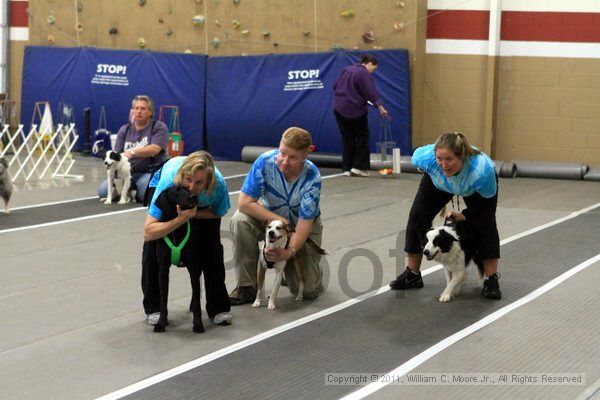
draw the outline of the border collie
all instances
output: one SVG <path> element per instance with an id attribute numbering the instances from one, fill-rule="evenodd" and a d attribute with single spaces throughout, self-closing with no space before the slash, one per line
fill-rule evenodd
<path id="1" fill-rule="evenodd" d="M 479 274 L 480 282 L 483 277 L 483 265 L 476 252 L 472 235 L 469 231 L 468 224 L 447 219 L 443 225 L 433 228 L 426 233 L 427 243 L 423 251 L 423 255 L 429 260 L 434 260 L 440 263 L 444 268 L 446 280 L 446 287 L 439 297 L 439 302 L 448 302 L 456 295 L 460 293 L 461 286 L 466 277 L 466 268 L 472 260 L 477 266 Z"/>
<path id="2" fill-rule="evenodd" d="M 131 167 L 128 159 L 119 153 L 110 150 L 106 152 L 104 161 L 107 171 L 107 197 L 104 204 L 111 204 L 113 196 L 113 189 L 115 190 L 115 194 L 120 196 L 119 204 L 125 204 L 130 202 L 129 193 L 131 185 Z"/>

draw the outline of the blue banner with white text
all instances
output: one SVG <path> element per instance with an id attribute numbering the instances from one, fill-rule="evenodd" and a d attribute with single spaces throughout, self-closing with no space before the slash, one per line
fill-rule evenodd
<path id="1" fill-rule="evenodd" d="M 21 107 L 21 121 L 28 129 L 31 122 L 39 124 L 39 118 L 35 120 L 34 107 L 36 102 L 48 101 L 51 106 L 54 124 L 72 118 L 80 137 L 76 149 L 82 151 L 84 143 L 84 108 L 91 107 L 91 135 L 100 127 L 100 111 L 103 106 L 106 112 L 106 129 L 113 133 L 128 121 L 132 99 L 137 95 L 148 95 L 153 99 L 155 107 L 154 118 L 159 119 L 160 106 L 177 106 L 179 110 L 179 125 L 185 144 L 185 154 L 202 148 L 204 135 L 206 56 L 142 51 L 108 50 L 81 47 L 69 48 L 28 46 L 25 50 Z M 164 122 L 171 128 L 174 121 L 170 111 L 163 113 Z M 65 116 L 63 105 L 72 106 L 72 116 Z"/>
<path id="2" fill-rule="evenodd" d="M 358 62 L 364 51 L 337 51 L 325 53 L 318 53 L 208 58 L 206 92 L 206 121 L 207 137 L 210 151 L 217 159 L 240 160 L 243 146 L 262 146 L 277 147 L 282 132 L 290 126 L 297 126 L 310 131 L 317 152 L 341 153 L 341 137 L 333 112 L 333 86 L 344 67 Z M 409 63 L 407 49 L 369 51 L 378 61 L 378 67 L 374 75 L 377 89 L 391 118 L 391 141 L 395 141 L 403 154 L 410 154 L 412 150 Z M 371 151 L 376 152 L 376 142 L 390 139 L 380 137 L 380 117 L 376 108 L 369 108 L 370 141 Z"/>

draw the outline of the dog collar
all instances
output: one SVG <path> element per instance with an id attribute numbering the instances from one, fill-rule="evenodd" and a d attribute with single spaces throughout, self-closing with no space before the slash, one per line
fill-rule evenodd
<path id="1" fill-rule="evenodd" d="M 265 261 L 267 265 L 267 268 L 270 269 L 274 267 L 275 262 L 271 261 L 268 260 L 266 256 L 266 246 L 263 250 L 263 256 Z M 288 236 L 284 249 L 288 249 L 290 241 L 290 237 Z M 295 256 L 295 249 L 291 248 L 293 249 L 293 256 Z"/>
<path id="2" fill-rule="evenodd" d="M 181 266 L 180 265 L 181 251 L 188 241 L 190 236 L 191 230 L 191 226 L 189 221 L 187 221 L 187 230 L 185 236 L 179 245 L 175 246 L 166 234 L 163 238 L 171 251 L 171 265 L 175 265 L 177 267 Z"/>

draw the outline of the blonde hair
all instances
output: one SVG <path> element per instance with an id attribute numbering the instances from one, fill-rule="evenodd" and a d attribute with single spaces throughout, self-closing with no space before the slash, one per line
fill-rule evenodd
<path id="1" fill-rule="evenodd" d="M 150 110 L 151 114 L 154 114 L 154 105 L 153 101 L 149 96 L 145 95 L 136 95 L 132 101 L 132 107 L 131 105 L 132 110 L 135 106 L 136 101 L 143 101 L 147 103 L 148 105 L 148 109 Z"/>
<path id="2" fill-rule="evenodd" d="M 280 143 L 295 150 L 302 151 L 308 153 L 310 148 L 312 144 L 312 139 L 308 131 L 297 127 L 290 127 L 283 132 Z"/>
<path id="3" fill-rule="evenodd" d="M 174 179 L 174 183 L 178 185 L 182 184 L 185 175 L 192 176 L 192 177 L 199 171 L 207 170 L 207 177 L 206 190 L 210 196 L 214 189 L 215 183 L 216 185 L 214 159 L 207 151 L 196 151 L 187 156 L 180 167 Z"/>
<path id="4" fill-rule="evenodd" d="M 450 150 L 458 157 L 463 160 L 468 156 L 472 156 L 481 153 L 481 151 L 471 146 L 466 137 L 462 133 L 456 132 L 451 132 L 449 133 L 445 133 L 439 136 L 435 143 L 434 150 L 437 150 L 441 148 L 445 148 Z"/>

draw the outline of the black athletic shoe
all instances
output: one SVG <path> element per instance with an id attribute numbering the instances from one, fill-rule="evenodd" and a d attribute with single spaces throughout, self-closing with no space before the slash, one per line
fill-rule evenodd
<path id="1" fill-rule="evenodd" d="M 389 284 L 392 290 L 402 290 L 416 288 L 422 288 L 424 285 L 422 279 L 421 273 L 415 274 L 407 267 L 405 271 Z"/>
<path id="2" fill-rule="evenodd" d="M 235 288 L 229 295 L 230 305 L 235 306 L 254 302 L 257 294 L 257 290 L 251 286 L 241 286 Z"/>
<path id="3" fill-rule="evenodd" d="M 500 276 L 496 273 L 491 275 L 486 279 L 484 280 L 483 285 L 482 292 L 482 296 L 488 299 L 500 300 L 502 296 L 499 286 L 498 280 Z"/>

